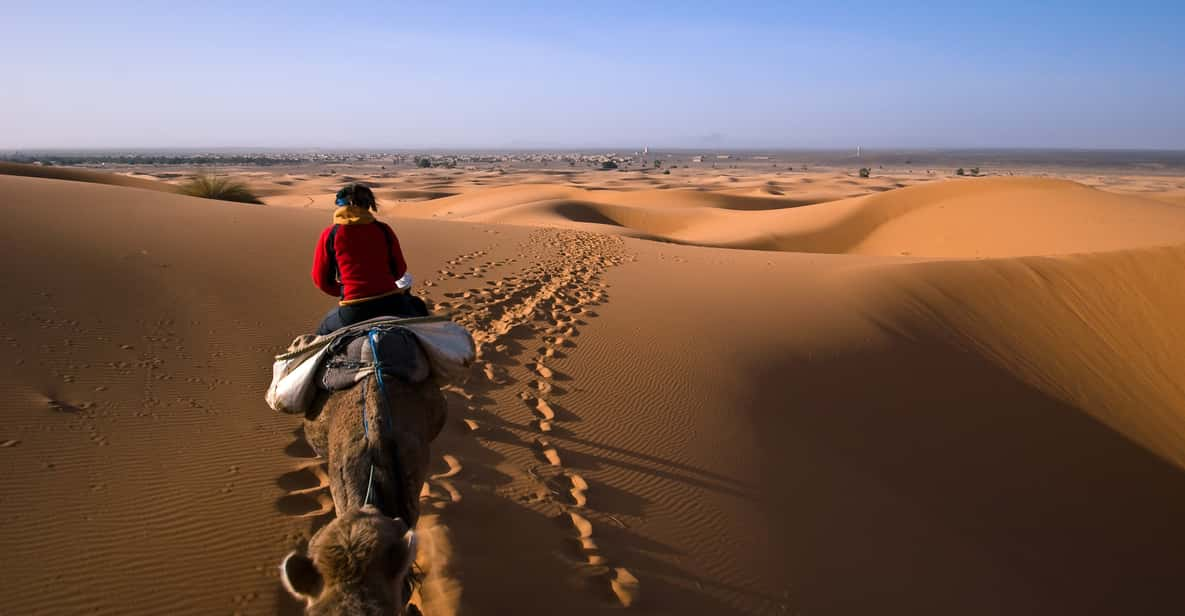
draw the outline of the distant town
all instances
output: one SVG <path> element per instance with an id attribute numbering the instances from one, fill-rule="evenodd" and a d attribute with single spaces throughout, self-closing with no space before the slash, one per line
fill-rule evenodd
<path id="1" fill-rule="evenodd" d="M 1185 152 L 1171 151 L 981 149 L 977 150 L 913 150 L 901 149 L 869 150 L 858 146 L 843 150 L 731 150 L 651 149 L 645 146 L 634 150 L 578 151 L 478 150 L 439 151 L 383 150 L 284 150 L 280 149 L 164 150 L 0 150 L 0 161 L 48 166 L 75 166 L 135 173 L 147 172 L 147 168 L 178 170 L 206 167 L 225 169 L 251 167 L 315 168 L 319 173 L 334 174 L 336 165 L 345 168 L 365 167 L 371 172 L 429 168 L 483 170 L 512 169 L 635 170 L 663 171 L 682 168 L 719 169 L 739 168 L 790 171 L 835 169 L 846 170 L 894 170 L 906 173 L 965 167 L 1000 172 L 1023 169 L 1029 172 L 1054 172 L 1067 169 L 1133 172 L 1154 175 L 1170 175 L 1185 172 Z"/>
<path id="2" fill-rule="evenodd" d="M 709 154 L 695 154 L 686 152 L 657 154 L 644 149 L 628 153 L 611 152 L 597 153 L 569 152 L 475 152 L 419 153 L 383 151 L 305 152 L 281 151 L 241 152 L 209 151 L 205 152 L 157 151 L 16 151 L 0 154 L 0 160 L 31 164 L 65 166 L 194 165 L 242 166 L 250 165 L 263 166 L 314 164 L 388 164 L 393 167 L 432 167 L 453 168 L 471 166 L 521 165 L 619 168 L 645 164 L 660 167 L 667 161 L 674 163 L 695 163 L 737 161 L 765 162 L 771 160 L 771 155 Z"/>

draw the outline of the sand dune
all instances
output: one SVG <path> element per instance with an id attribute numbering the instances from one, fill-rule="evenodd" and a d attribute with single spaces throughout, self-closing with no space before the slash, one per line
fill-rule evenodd
<path id="1" fill-rule="evenodd" d="M 1160 350 L 1182 346 L 1180 335 L 1165 335 L 1161 319 L 1125 319 L 1121 288 L 1145 293 L 1126 311 L 1167 314 L 1182 296 L 1143 277 L 1115 290 L 1056 296 L 1023 271 L 1031 266 L 1081 288 L 1093 288 L 1096 272 L 1143 257 L 1137 254 L 1108 255 L 1084 268 L 1075 259 L 1039 258 L 1039 265 L 1000 261 L 927 262 L 824 255 L 734 253 L 727 259 L 703 249 L 629 242 L 639 258 L 616 275 L 596 338 L 584 337 L 574 373 L 601 372 L 579 386 L 599 394 L 582 397 L 582 432 L 599 435 L 568 446 L 613 460 L 587 476 L 594 505 L 597 485 L 610 485 L 611 509 L 639 512 L 605 549 L 648 564 L 637 573 L 647 592 L 657 584 L 675 610 L 799 611 L 830 614 L 898 613 L 961 614 L 1158 612 L 1181 602 L 1170 590 L 1173 555 L 1185 542 L 1173 519 L 1185 511 L 1181 466 L 1169 463 L 1181 441 L 1175 428 L 1149 437 L 1157 427 L 1180 428 L 1182 402 L 1171 375 L 1181 363 Z M 644 304 L 663 306 L 662 319 L 626 316 Z M 1145 272 L 1173 272 L 1170 259 L 1147 262 Z M 681 546 L 677 555 L 654 555 L 655 546 Z M 671 563 L 702 562 L 698 574 Z M 709 598 L 682 592 L 702 583 Z M 1095 325 L 1112 334 L 1100 340 Z M 1143 299 L 1166 303 L 1153 309 Z"/>
<path id="2" fill-rule="evenodd" d="M 428 614 L 600 612 L 686 613 L 921 614 L 1176 613 L 1185 605 L 1174 581 L 1185 542 L 1185 391 L 1182 386 L 1185 292 L 1176 282 L 1185 266 L 1185 213 L 1171 204 L 1055 180 L 994 178 L 925 183 L 848 197 L 840 175 L 795 184 L 769 177 L 693 178 L 662 191 L 643 174 L 535 174 L 533 183 L 501 185 L 498 174 L 430 172 L 375 179 L 424 296 L 473 331 L 482 355 L 469 376 L 446 388 L 451 418 L 433 452 L 438 461 L 423 492 L 426 582 L 417 599 Z M 12 613 L 296 613 L 275 575 L 280 558 L 325 519 L 325 476 L 291 419 L 263 405 L 271 354 L 314 325 L 331 303 L 307 281 L 308 262 L 340 178 L 252 176 L 251 184 L 275 188 L 265 208 L 54 178 L 0 176 L 3 273 L 12 290 L 0 315 L 8 366 L 0 374 L 0 393 L 10 402 L 0 434 L 0 534 L 8 556 L 0 598 Z"/>
<path id="3" fill-rule="evenodd" d="M 467 194 L 434 202 L 408 214 L 474 221 L 575 227 L 596 225 L 595 230 L 696 245 L 801 252 L 948 257 L 995 257 L 1101 251 L 1171 244 L 1185 239 L 1185 221 L 1178 208 L 1154 201 L 1095 190 L 1069 181 L 1032 178 L 983 178 L 930 184 L 803 207 L 815 201 L 674 190 L 625 192 L 544 187 L 513 187 Z"/>
<path id="4" fill-rule="evenodd" d="M 866 274 L 868 293 L 910 297 L 903 310 L 923 319 L 920 326 L 953 334 L 961 343 L 1053 397 L 1082 410 L 1173 463 L 1185 469 L 1185 388 L 1176 374 L 1185 364 L 1178 356 L 1185 343 L 1185 328 L 1177 317 L 1185 307 L 1185 290 L 1170 281 L 1185 267 L 1185 245 L 1058 257 L 1035 257 L 991 261 L 975 264 L 947 262 L 916 264 L 907 275 L 900 270 Z"/>
<path id="5" fill-rule="evenodd" d="M 174 187 L 168 183 L 121 174 L 77 168 L 33 165 L 0 161 L 0 175 L 48 178 L 63 180 L 96 183 L 169 192 L 174 192 Z"/>

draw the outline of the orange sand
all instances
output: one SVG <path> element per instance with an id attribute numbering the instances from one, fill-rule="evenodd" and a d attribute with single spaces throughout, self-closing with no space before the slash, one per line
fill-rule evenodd
<path id="1" fill-rule="evenodd" d="M 434 171 L 375 179 L 424 296 L 473 330 L 482 354 L 470 377 L 447 388 L 451 421 L 433 451 L 439 463 L 423 493 L 426 583 L 417 601 L 431 614 L 584 613 L 629 609 L 641 613 L 941 614 L 1176 613 L 1185 608 L 1176 580 L 1185 512 L 1185 327 L 1185 214 L 1172 195 L 1133 189 L 1142 179 L 1095 188 L 1064 180 L 1009 178 L 908 182 L 890 178 L 855 186 L 839 175 L 678 177 L 643 174 L 500 175 Z M 6 556 L 0 595 L 5 613 L 299 613 L 278 584 L 276 564 L 324 518 L 325 480 L 292 419 L 263 404 L 272 353 L 314 325 L 331 303 L 306 280 L 311 250 L 339 178 L 251 175 L 270 208 L 196 199 L 55 170 L 55 178 L 0 176 L 3 275 L 10 289 L 0 319 L 6 355 L 0 390 L 9 402 L 0 434 L 0 537 Z"/>

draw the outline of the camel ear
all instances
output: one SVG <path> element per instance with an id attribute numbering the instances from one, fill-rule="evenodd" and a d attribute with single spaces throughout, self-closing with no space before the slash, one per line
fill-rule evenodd
<path id="1" fill-rule="evenodd" d="M 302 554 L 291 552 L 283 561 L 280 567 L 281 573 L 281 580 L 284 586 L 295 598 L 307 600 L 319 595 L 323 584 L 323 579 L 312 560 Z"/>

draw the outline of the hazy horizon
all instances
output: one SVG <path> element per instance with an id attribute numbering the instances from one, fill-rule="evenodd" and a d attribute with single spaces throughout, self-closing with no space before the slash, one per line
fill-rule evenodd
<path id="1" fill-rule="evenodd" d="M 652 153 L 669 153 L 692 154 L 696 153 L 783 154 L 796 154 L 855 155 L 856 147 L 827 147 L 805 148 L 787 147 L 703 146 L 621 145 L 573 145 L 535 147 L 518 145 L 496 146 L 462 146 L 448 147 L 390 146 L 328 147 L 313 145 L 278 146 L 260 145 L 222 146 L 144 146 L 46 147 L 0 148 L 1 155 L 59 154 L 116 155 L 127 154 L 290 154 L 313 153 L 346 154 L 371 154 L 388 153 L 405 155 L 418 154 L 545 153 L 555 154 L 574 153 L 612 153 L 625 154 L 639 152 L 645 147 Z M 1038 155 L 1063 153 L 1100 154 L 1163 154 L 1173 156 L 1185 156 L 1185 148 L 999 147 L 860 147 L 864 155 L 957 154 L 961 153 Z"/>
<path id="2" fill-rule="evenodd" d="M 297 2 L 279 8 L 216 1 L 195 7 L 156 3 L 132 6 L 67 3 L 10 7 L 0 28 L 0 52 L 13 59 L 5 71 L 9 87 L 0 92 L 0 150 L 101 149 L 522 149 L 641 148 L 745 150 L 964 149 L 1179 150 L 1185 148 L 1184 6 L 1153 2 L 1061 4 L 1033 7 L 1017 2 L 925 8 L 908 5 L 733 3 L 717 8 L 642 5 L 625 14 L 528 3 L 500 5 L 501 15 L 481 3 L 460 2 L 444 8 L 355 3 L 330 6 Z"/>

